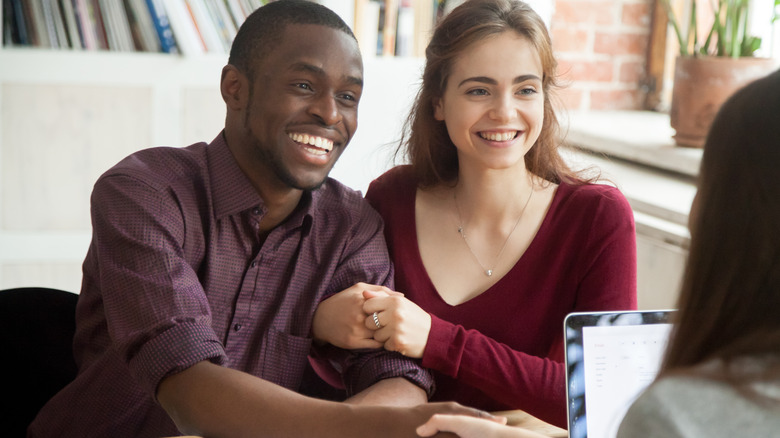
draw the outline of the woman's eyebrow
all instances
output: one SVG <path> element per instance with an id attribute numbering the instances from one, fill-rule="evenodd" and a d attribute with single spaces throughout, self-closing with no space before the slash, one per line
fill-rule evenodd
<path id="1" fill-rule="evenodd" d="M 476 76 L 474 77 L 470 77 L 465 79 L 458 84 L 458 87 L 460 87 L 466 83 L 471 82 L 483 83 L 490 85 L 497 85 L 498 83 L 496 80 L 489 77 L 483 76 Z M 526 74 L 515 77 L 511 83 L 516 84 L 531 80 L 542 81 L 537 75 L 531 74 Z"/>

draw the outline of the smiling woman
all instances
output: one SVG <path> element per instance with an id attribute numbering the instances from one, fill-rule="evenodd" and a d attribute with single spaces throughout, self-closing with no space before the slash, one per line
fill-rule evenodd
<path id="1" fill-rule="evenodd" d="M 395 268 L 396 287 L 404 296 L 366 290 L 362 323 L 385 348 L 422 360 L 423 366 L 434 370 L 437 389 L 434 400 L 454 400 L 490 411 L 521 409 L 547 422 L 565 428 L 566 418 L 562 324 L 565 316 L 571 312 L 636 308 L 636 256 L 633 214 L 625 198 L 616 188 L 598 184 L 568 168 L 558 153 L 558 122 L 551 102 L 556 86 L 556 64 L 544 22 L 525 2 L 511 0 L 467 0 L 438 24 L 427 50 L 422 86 L 408 120 L 408 133 L 399 151 L 408 157 L 410 164 L 392 169 L 374 181 L 365 196 L 385 219 L 385 235 Z M 346 336 L 325 326 L 320 332 L 317 320 L 329 309 L 331 319 L 345 311 L 329 308 L 335 297 L 322 303 L 314 319 L 315 337 L 337 343 Z"/>

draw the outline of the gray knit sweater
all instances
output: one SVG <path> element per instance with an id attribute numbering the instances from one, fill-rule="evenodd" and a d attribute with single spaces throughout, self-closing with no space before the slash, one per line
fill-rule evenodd
<path id="1" fill-rule="evenodd" d="M 650 386 L 629 409 L 618 431 L 618 438 L 669 438 L 682 437 L 689 438 L 780 437 L 780 379 L 754 386 L 755 391 L 774 399 L 770 402 L 761 404 L 746 397 L 728 384 L 703 378 L 671 376 L 659 380 Z"/>

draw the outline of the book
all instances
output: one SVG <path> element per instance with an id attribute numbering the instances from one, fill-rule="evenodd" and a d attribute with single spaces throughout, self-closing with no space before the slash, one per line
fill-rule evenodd
<path id="1" fill-rule="evenodd" d="M 91 50 L 96 50 L 100 48 L 94 22 L 91 16 L 91 7 L 88 0 L 74 0 L 74 10 L 79 27 L 84 48 Z"/>
<path id="2" fill-rule="evenodd" d="M 51 18 L 47 17 L 47 21 L 51 19 L 50 27 L 50 31 L 54 36 L 53 40 L 56 40 L 56 47 L 63 48 L 69 48 L 70 46 L 60 5 L 58 0 L 43 0 L 45 5 L 45 9 L 48 9 L 48 13 L 51 14 Z"/>
<path id="3" fill-rule="evenodd" d="M 414 45 L 415 18 L 415 11 L 411 0 L 401 0 L 399 6 L 397 20 L 396 43 L 396 56 L 412 56 Z"/>
<path id="4" fill-rule="evenodd" d="M 130 22 L 125 5 L 123 0 L 108 0 L 112 3 L 114 16 L 114 22 L 117 27 L 117 34 L 122 51 L 135 51 L 136 49 L 130 26 Z"/>
<path id="5" fill-rule="evenodd" d="M 399 11 L 399 0 L 385 0 L 384 5 L 384 20 L 382 28 L 382 54 L 386 56 L 395 56 L 395 51 L 398 13 Z"/>
<path id="6" fill-rule="evenodd" d="M 154 25 L 160 44 L 160 49 L 166 53 L 180 53 L 173 34 L 167 12 L 160 0 L 145 0 L 148 9 Z"/>
<path id="7" fill-rule="evenodd" d="M 256 0 L 239 0 L 244 10 L 244 16 L 248 16 L 255 10 L 260 7 L 269 1 Z M 275 1 L 271 0 L 270 1 Z"/>
<path id="8" fill-rule="evenodd" d="M 439 7 L 438 1 L 414 1 L 414 14 L 413 47 L 411 55 L 418 57 L 424 57 L 426 49 L 430 41 L 436 21 Z"/>
<path id="9" fill-rule="evenodd" d="M 218 10 L 223 23 L 224 28 L 223 32 L 226 42 L 226 52 L 229 52 L 230 48 L 238 30 L 238 26 L 235 22 L 231 13 L 229 10 L 225 0 L 212 0 Z"/>
<path id="10" fill-rule="evenodd" d="M 164 5 L 177 46 L 181 53 L 185 55 L 195 55 L 205 53 L 206 47 L 199 33 L 185 0 L 166 0 Z"/>
<path id="11" fill-rule="evenodd" d="M 247 16 L 247 12 L 241 4 L 241 0 L 225 0 L 237 29 L 241 26 L 245 20 Z"/>
<path id="12" fill-rule="evenodd" d="M 355 24 L 353 31 L 355 35 L 362 53 L 363 57 L 373 57 L 377 55 L 379 33 L 380 3 L 376 0 L 355 0 Z"/>
<path id="13" fill-rule="evenodd" d="M 31 43 L 30 37 L 28 34 L 28 25 L 27 16 L 24 12 L 24 8 L 22 4 L 22 0 L 9 0 L 11 1 L 4 0 L 4 17 L 11 17 L 14 25 L 12 36 L 12 42 L 22 45 L 30 45 Z M 10 7 L 11 11 L 6 11 L 6 4 Z"/>
<path id="14" fill-rule="evenodd" d="M 84 47 L 81 35 L 80 34 L 73 2 L 73 0 L 60 0 L 60 4 L 67 31 L 67 34 L 71 49 L 78 50 L 82 50 Z"/>
<path id="15" fill-rule="evenodd" d="M 224 7 L 224 2 L 221 0 L 203 0 L 207 12 L 213 24 L 220 42 L 221 44 L 221 48 L 220 52 L 225 53 L 229 52 L 232 41 L 235 36 L 235 27 L 233 26 L 232 19 L 226 9 L 220 9 L 220 4 Z"/>
<path id="16" fill-rule="evenodd" d="M 161 49 L 160 41 L 152 19 L 150 11 L 146 4 L 146 0 L 125 0 L 125 5 L 127 10 L 131 31 L 133 34 L 136 47 L 141 51 L 154 52 L 159 52 Z"/>
<path id="17" fill-rule="evenodd" d="M 105 27 L 105 24 L 102 16 L 100 0 L 88 0 L 89 18 L 95 31 L 98 50 L 109 50 L 108 38 Z"/>
<path id="18" fill-rule="evenodd" d="M 32 31 L 32 45 L 40 47 L 52 47 L 51 41 L 49 35 L 48 29 L 44 15 L 43 4 L 42 0 L 27 0 L 28 9 L 30 17 L 30 27 Z"/>
<path id="19" fill-rule="evenodd" d="M 101 17 L 109 50 L 116 51 L 122 50 L 118 34 L 118 26 L 115 20 L 114 4 L 109 0 L 98 0 L 100 17 Z"/>
<path id="20" fill-rule="evenodd" d="M 205 0 L 186 0 L 186 3 L 191 13 L 197 30 L 206 47 L 207 51 L 216 53 L 225 52 L 223 45 L 218 32 L 213 18 L 210 14 L 205 4 Z"/>

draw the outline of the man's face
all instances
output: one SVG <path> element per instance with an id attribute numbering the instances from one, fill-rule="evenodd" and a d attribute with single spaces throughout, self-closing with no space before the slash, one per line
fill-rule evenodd
<path id="1" fill-rule="evenodd" d="M 274 173 L 278 183 L 293 189 L 312 190 L 321 185 L 357 129 L 357 110 L 362 91 L 363 77 L 362 61 L 356 41 L 342 31 L 319 25 L 287 25 L 279 46 L 270 50 L 267 56 L 254 65 L 254 77 L 248 79 L 253 83 L 244 122 L 249 156 L 253 158 L 252 168 L 259 166 L 261 172 L 268 170 Z"/>

